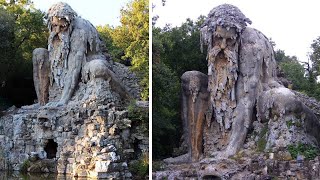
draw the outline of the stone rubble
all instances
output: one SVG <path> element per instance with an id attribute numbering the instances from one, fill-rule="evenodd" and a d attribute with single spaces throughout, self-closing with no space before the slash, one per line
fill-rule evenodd
<path id="1" fill-rule="evenodd" d="M 175 165 L 168 165 L 165 171 L 158 171 L 153 173 L 152 178 L 156 180 L 166 179 L 170 180 L 177 179 L 182 180 L 209 179 L 224 180 L 228 179 L 235 180 L 241 179 L 252 180 L 279 179 L 283 180 L 290 179 L 320 179 L 320 157 L 317 157 L 313 160 L 307 160 L 299 162 L 295 160 L 289 160 L 269 159 L 267 155 L 255 154 L 250 157 L 242 157 L 231 159 L 203 159 L 202 161 L 195 163 L 190 163 Z"/>

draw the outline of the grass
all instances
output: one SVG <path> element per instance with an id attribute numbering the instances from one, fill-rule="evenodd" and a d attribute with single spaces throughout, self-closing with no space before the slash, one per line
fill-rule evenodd
<path id="1" fill-rule="evenodd" d="M 263 152 L 266 146 L 267 142 L 266 137 L 268 129 L 268 124 L 266 123 L 261 131 L 259 135 L 259 139 L 257 143 L 257 147 L 258 151 Z"/>

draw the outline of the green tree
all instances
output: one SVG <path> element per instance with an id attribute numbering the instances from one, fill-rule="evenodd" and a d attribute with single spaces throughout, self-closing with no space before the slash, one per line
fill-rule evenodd
<path id="1" fill-rule="evenodd" d="M 311 47 L 312 53 L 310 55 L 310 59 L 312 63 L 314 74 L 315 72 L 315 76 L 316 76 L 320 75 L 320 35 L 317 39 L 313 40 L 313 44 L 312 42 Z"/>
<path id="2" fill-rule="evenodd" d="M 153 35 L 157 36 L 158 42 L 157 46 L 161 47 L 161 61 L 169 67 L 169 68 L 174 70 L 179 77 L 186 71 L 193 70 L 197 70 L 206 73 L 207 71 L 206 52 L 201 53 L 200 48 L 200 27 L 204 20 L 204 16 L 200 16 L 196 22 L 194 22 L 190 19 L 187 19 L 180 27 L 176 27 L 172 28 L 168 25 L 161 30 L 154 28 L 155 33 Z M 152 40 L 155 41 L 155 39 Z"/>
<path id="3" fill-rule="evenodd" d="M 305 93 L 309 96 L 317 98 L 319 101 L 320 97 L 320 84 L 316 82 L 316 77 L 315 79 L 316 72 L 315 72 L 313 67 L 307 62 L 299 62 L 296 56 L 287 56 L 283 50 L 277 50 L 275 53 L 275 58 L 276 60 L 279 64 L 280 69 L 284 72 L 285 77 L 292 82 L 293 86 L 292 88 L 295 90 Z"/>
<path id="4" fill-rule="evenodd" d="M 153 73 L 153 79 L 152 83 L 153 89 L 152 95 L 153 93 L 152 121 L 153 129 L 152 133 L 153 141 L 153 155 L 154 159 L 158 159 L 170 156 L 173 152 L 173 148 L 179 146 L 179 140 L 181 136 L 181 120 L 179 116 L 179 95 L 180 89 L 179 80 L 175 73 L 165 65 L 161 63 L 154 63 L 152 67 Z"/>
<path id="5" fill-rule="evenodd" d="M 149 93 L 148 94 L 149 88 L 149 0 L 134 0 L 128 4 L 126 8 L 121 9 L 121 16 L 120 20 L 121 22 L 121 26 L 115 28 L 111 34 L 113 41 L 120 49 L 124 49 L 124 57 L 123 55 L 122 60 L 131 59 L 132 66 L 132 70 L 136 72 L 141 79 L 141 84 L 143 91 L 141 95 L 143 99 L 148 99 Z"/>
<path id="6" fill-rule="evenodd" d="M 33 49 L 40 47 L 46 48 L 47 43 L 48 31 L 44 21 L 44 13 L 37 9 L 35 9 L 33 3 L 29 0 L 14 0 L 8 1 L 4 0 L 0 0 L 0 7 L 5 8 L 7 12 L 13 15 L 15 21 L 14 32 L 15 38 L 13 47 L 22 55 L 23 59 L 28 60 L 32 60 L 32 53 Z"/>
<path id="7" fill-rule="evenodd" d="M 44 21 L 44 13 L 34 8 L 33 3 L 29 0 L 0 0 L 0 8 L 5 10 L 13 20 L 12 27 L 13 33 L 10 34 L 13 36 L 7 36 L 10 41 L 9 54 L 2 53 L 6 58 L 0 60 L 1 64 L 6 59 L 10 59 L 7 65 L 2 67 L 3 72 L 7 73 L 2 77 L 2 86 L 0 86 L 0 96 L 4 97 L 5 96 L 16 104 L 17 101 L 23 101 L 29 97 L 31 102 L 34 94 L 32 79 L 32 52 L 35 48 L 47 46 L 47 38 L 48 34 L 46 25 Z M 22 89 L 25 87 L 29 87 L 29 89 Z M 19 87 L 19 83 L 24 87 Z M 9 24 L 12 21 L 8 21 Z"/>
<path id="8" fill-rule="evenodd" d="M 317 76 L 319 79 L 320 75 L 320 36 L 316 38 L 311 45 L 311 50 L 312 50 L 309 56 L 309 58 L 312 64 L 307 63 L 308 73 L 309 83 L 311 87 L 310 86 L 310 90 L 309 94 L 314 97 L 316 97 L 319 101 L 320 99 L 320 83 L 318 83 L 316 82 Z"/>
<path id="9" fill-rule="evenodd" d="M 121 48 L 115 45 L 114 41 L 112 37 L 114 30 L 114 28 L 108 25 L 104 25 L 106 26 L 98 26 L 96 27 L 99 34 L 103 41 L 105 42 L 108 53 L 110 54 L 114 62 L 115 61 L 121 63 L 123 63 L 122 56 L 124 56 L 124 49 Z"/>
<path id="10" fill-rule="evenodd" d="M 14 17 L 10 14 L 4 9 L 0 7 L 0 61 L 0 111 L 1 111 L 9 107 L 11 104 L 9 103 L 7 98 L 1 96 L 2 89 L 6 86 L 8 80 L 13 73 L 12 69 L 13 69 L 15 64 L 16 64 L 14 56 L 15 56 L 15 52 L 13 51 L 14 33 Z"/>
<path id="11" fill-rule="evenodd" d="M 179 147 L 179 144 L 182 133 L 182 121 L 180 117 L 180 83 L 179 78 L 185 71 L 192 70 L 197 70 L 206 73 L 207 71 L 206 52 L 201 53 L 200 48 L 200 27 L 205 17 L 201 16 L 195 22 L 189 19 L 179 27 L 172 28 L 168 25 L 163 28 L 153 27 L 152 46 L 152 67 L 153 77 L 152 81 L 153 91 L 153 113 L 152 117 L 153 125 L 153 157 L 156 159 L 161 159 L 172 155 L 173 149 Z"/>
<path id="12" fill-rule="evenodd" d="M 308 80 L 305 76 L 305 71 L 304 67 L 297 61 L 294 60 L 290 61 L 281 62 L 280 65 L 281 68 L 285 74 L 286 78 L 288 78 L 293 84 L 293 88 L 294 90 L 303 91 L 308 91 Z"/>
<path id="13" fill-rule="evenodd" d="M 1 8 L 0 9 L 0 47 L 1 51 L 0 56 L 0 87 L 5 86 L 7 79 L 10 75 L 13 72 L 9 69 L 13 69 L 15 63 L 12 61 L 16 60 L 14 58 L 14 53 L 13 49 L 14 43 L 13 45 L 14 39 L 14 17 L 8 13 L 7 12 L 7 11 Z"/>

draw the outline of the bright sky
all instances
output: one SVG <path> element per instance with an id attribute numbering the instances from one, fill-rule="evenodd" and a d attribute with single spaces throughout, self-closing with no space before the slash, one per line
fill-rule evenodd
<path id="1" fill-rule="evenodd" d="M 259 30 L 276 43 L 276 49 L 281 49 L 285 51 L 286 55 L 297 56 L 300 61 L 308 61 L 307 53 L 311 51 L 310 46 L 313 40 L 320 36 L 320 0 L 308 0 L 304 1 L 298 0 L 194 0 L 190 1 L 182 0 L 167 0 L 165 6 L 161 6 L 161 0 L 154 0 L 153 4 L 157 6 L 153 9 L 153 14 L 160 15 L 156 25 L 157 27 L 162 27 L 166 24 L 171 24 L 172 27 L 179 26 L 189 18 L 195 20 L 201 15 L 207 16 L 210 10 L 216 6 L 225 3 L 233 4 L 239 8 L 248 18 L 252 20 L 252 25 L 248 25 Z"/>
<path id="2" fill-rule="evenodd" d="M 108 24 L 115 27 L 116 26 L 120 25 L 120 10 L 121 8 L 127 6 L 125 5 L 131 1 L 129 0 L 31 0 L 33 1 L 36 8 L 46 12 L 50 7 L 52 5 L 58 2 L 65 2 L 69 4 L 81 17 L 88 20 L 95 26 L 100 25 L 104 25 Z"/>

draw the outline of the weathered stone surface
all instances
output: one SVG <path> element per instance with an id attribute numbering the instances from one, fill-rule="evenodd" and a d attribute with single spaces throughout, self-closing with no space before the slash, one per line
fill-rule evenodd
<path id="1" fill-rule="evenodd" d="M 319 157 L 309 161 L 303 161 L 299 164 L 296 160 L 286 161 L 275 159 L 271 160 L 262 155 L 254 155 L 250 154 L 250 156 L 242 157 L 238 159 L 204 159 L 200 162 L 188 163 L 176 165 L 168 165 L 165 171 L 154 172 L 152 175 L 152 179 L 158 180 L 163 179 L 230 179 L 234 180 L 239 179 L 273 179 L 271 178 L 280 179 L 286 179 L 289 177 L 292 179 L 320 179 Z"/>
<path id="2" fill-rule="evenodd" d="M 100 39 L 97 31 L 91 23 L 86 20 L 81 18 L 77 14 L 68 4 L 61 2 L 53 5 L 48 11 L 47 16 L 48 27 L 50 35 L 48 41 L 48 50 L 41 48 L 36 49 L 33 54 L 34 77 L 35 85 L 39 103 L 43 105 L 50 101 L 49 106 L 59 106 L 67 104 L 77 91 L 85 90 L 88 81 L 92 79 L 102 79 L 108 82 L 114 91 L 121 95 L 122 98 L 139 98 L 140 91 L 137 78 L 128 68 L 121 64 L 112 62 L 109 56 L 103 53 L 103 45 Z M 96 88 L 99 88 L 99 84 L 95 83 Z M 50 79 L 50 87 L 49 84 L 49 77 Z"/>
<path id="3" fill-rule="evenodd" d="M 38 48 L 33 51 L 33 60 L 32 58 L 33 64 L 33 74 L 34 84 L 38 100 L 40 105 L 44 105 L 48 103 L 49 97 L 49 86 L 50 82 L 49 81 L 50 67 L 48 50 L 43 48 Z"/>
<path id="4" fill-rule="evenodd" d="M 228 4 L 223 4 L 213 9 L 209 14 L 201 30 L 201 40 L 203 44 L 207 45 L 208 75 L 193 71 L 186 72 L 182 77 L 182 118 L 184 125 L 184 144 L 188 144 L 188 153 L 174 158 L 168 158 L 163 161 L 168 164 L 166 171 L 154 173 L 154 178 L 159 179 L 237 179 L 267 179 L 273 177 L 289 177 L 301 179 L 319 179 L 319 169 L 314 167 L 319 164 L 319 159 L 308 161 L 301 154 L 297 154 L 297 159 L 293 161 L 294 155 L 289 153 L 289 147 L 294 145 L 301 144 L 319 149 L 320 137 L 319 103 L 301 94 L 286 88 L 278 82 L 276 75 L 276 65 L 273 48 L 267 37 L 257 30 L 246 26 L 252 22 L 236 7 Z M 316 171 L 308 171 L 312 167 Z M 202 81 L 207 78 L 207 83 Z"/>
<path id="5" fill-rule="evenodd" d="M 122 166 L 138 159 L 142 153 L 148 152 L 148 136 L 145 128 L 141 128 L 142 123 L 138 121 L 134 123 L 129 119 L 127 110 L 128 100 L 132 98 L 139 98 L 140 91 L 137 78 L 128 68 L 121 64 L 115 63 L 105 57 L 100 49 L 102 45 L 97 32 L 90 22 L 81 18 L 66 3 L 57 3 L 50 8 L 47 15 L 50 34 L 48 51 L 44 49 L 38 49 L 34 51 L 35 86 L 40 104 L 36 104 L 29 106 L 24 106 L 19 109 L 8 109 L 0 119 L 0 170 L 12 169 L 19 170 L 25 165 L 32 164 L 25 169 L 30 172 L 54 172 L 82 177 L 117 179 L 131 179 L 132 175 L 127 166 Z M 142 108 L 148 109 L 146 101 Z M 51 84 L 47 84 L 49 76 Z M 49 59 L 45 56 L 49 53 Z M 133 154 L 127 157 L 127 153 Z"/>
<path id="6" fill-rule="evenodd" d="M 192 161 L 197 161 L 202 154 L 203 148 L 202 140 L 203 138 L 203 131 L 205 124 L 205 118 L 206 112 L 209 93 L 207 92 L 208 84 L 208 79 L 206 75 L 200 72 L 194 71 L 188 71 L 183 74 L 181 78 L 182 82 L 182 118 L 185 132 L 184 133 L 186 138 L 185 141 L 186 144 L 190 144 L 188 152 L 191 156 Z"/>

